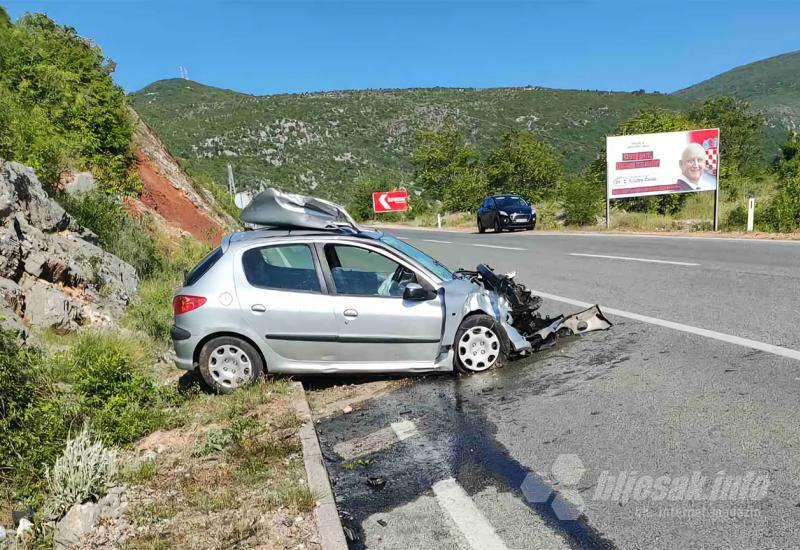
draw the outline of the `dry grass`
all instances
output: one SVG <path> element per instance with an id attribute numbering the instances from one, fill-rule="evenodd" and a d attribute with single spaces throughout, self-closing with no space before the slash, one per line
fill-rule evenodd
<path id="1" fill-rule="evenodd" d="M 130 510 L 118 525 L 108 526 L 105 537 L 86 541 L 85 547 L 120 547 L 131 550 L 161 548 L 273 548 L 318 547 L 312 511 L 314 503 L 307 484 L 298 429 L 300 424 L 292 404 L 294 387 L 286 380 L 268 380 L 227 396 L 201 394 L 185 403 L 180 412 L 183 427 L 154 433 L 141 441 L 127 458 L 131 464 L 122 474 L 131 487 Z M 208 446 L 210 437 L 217 443 Z"/>

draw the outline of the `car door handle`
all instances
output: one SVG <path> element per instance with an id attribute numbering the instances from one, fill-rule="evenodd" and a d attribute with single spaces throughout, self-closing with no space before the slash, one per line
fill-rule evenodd
<path id="1" fill-rule="evenodd" d="M 350 318 L 355 318 L 358 316 L 358 312 L 354 309 L 350 308 L 349 309 L 345 309 L 343 313 L 344 316 Z"/>
<path id="2" fill-rule="evenodd" d="M 264 305 L 260 304 L 255 304 L 250 307 L 253 312 L 257 312 L 261 313 L 266 312 L 266 308 Z"/>

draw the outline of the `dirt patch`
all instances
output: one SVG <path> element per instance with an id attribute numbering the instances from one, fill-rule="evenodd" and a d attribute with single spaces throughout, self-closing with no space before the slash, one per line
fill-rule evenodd
<path id="1" fill-rule="evenodd" d="M 190 399 L 175 415 L 182 427 L 158 431 L 142 439 L 123 456 L 122 479 L 126 485 L 127 510 L 120 519 L 106 520 L 81 544 L 81 548 L 165 549 L 174 548 L 282 548 L 320 548 L 313 513 L 314 502 L 308 487 L 298 430 L 301 423 L 294 411 L 295 388 L 285 380 L 268 380 L 226 396 L 201 393 Z"/>
<path id="2" fill-rule="evenodd" d="M 198 239 L 215 243 L 219 242 L 225 231 L 223 227 L 212 219 L 200 208 L 191 201 L 182 190 L 176 188 L 140 148 L 137 152 L 138 170 L 143 183 L 143 190 L 140 199 L 145 206 L 159 214 L 166 220 L 182 229 Z"/>

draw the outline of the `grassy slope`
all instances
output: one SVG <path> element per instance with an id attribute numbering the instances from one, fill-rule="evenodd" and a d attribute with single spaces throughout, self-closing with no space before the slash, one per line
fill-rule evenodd
<path id="1" fill-rule="evenodd" d="M 768 137 L 770 142 L 784 143 L 786 136 L 786 127 L 797 127 L 800 122 L 800 51 L 795 51 L 738 67 L 690 87 L 676 92 L 675 95 L 691 100 L 700 101 L 717 95 L 728 95 L 750 102 L 754 108 L 765 114 L 769 125 Z"/>
<path id="2" fill-rule="evenodd" d="M 241 186 L 255 186 L 262 182 L 298 191 L 310 191 L 341 200 L 356 177 L 367 173 L 384 175 L 388 184 L 407 182 L 411 179 L 410 157 L 417 129 L 437 129 L 444 120 L 454 120 L 483 152 L 497 145 L 502 134 L 511 129 L 528 129 L 557 147 L 570 171 L 578 171 L 594 158 L 604 144 L 604 138 L 618 123 L 646 106 L 685 110 L 691 101 L 671 95 L 560 90 L 533 88 L 372 90 L 265 96 L 251 96 L 178 79 L 157 82 L 129 96 L 134 107 L 157 133 L 192 176 L 225 182 L 225 163 L 231 162 Z"/>

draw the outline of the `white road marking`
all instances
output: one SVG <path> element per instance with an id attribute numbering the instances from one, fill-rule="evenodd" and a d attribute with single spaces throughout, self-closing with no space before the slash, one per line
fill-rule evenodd
<path id="1" fill-rule="evenodd" d="M 471 246 L 488 248 L 501 249 L 510 250 L 525 251 L 528 249 L 514 247 L 510 247 L 494 245 L 480 244 L 471 244 Z"/>
<path id="2" fill-rule="evenodd" d="M 451 241 L 447 241 L 430 239 L 423 239 L 423 241 L 428 242 L 446 244 L 452 244 L 452 242 Z"/>
<path id="3" fill-rule="evenodd" d="M 400 442 L 401 441 L 419 435 L 419 434 L 415 425 L 414 422 L 407 420 L 402 420 L 404 421 L 396 422 L 391 424 L 391 428 L 394 432 Z"/>
<path id="4" fill-rule="evenodd" d="M 397 237 L 398 239 L 406 241 L 411 239 L 407 237 Z"/>
<path id="5" fill-rule="evenodd" d="M 478 550 L 490 550 L 494 549 L 503 550 L 508 549 L 494 529 L 463 488 L 451 477 L 434 484 L 432 488 L 439 504 L 449 515 L 473 549 Z"/>
<path id="6" fill-rule="evenodd" d="M 609 259 L 616 259 L 621 260 L 642 262 L 666 264 L 686 266 L 698 266 L 701 264 L 694 263 L 675 261 L 659 260 L 655 259 L 641 258 L 619 256 L 603 255 L 581 253 L 567 253 L 571 256 L 587 257 Z"/>
<path id="7" fill-rule="evenodd" d="M 761 351 L 796 360 L 800 360 L 800 351 L 723 333 L 670 321 L 647 316 L 613 308 L 602 306 L 602 312 L 664 327 L 721 341 Z M 593 304 L 534 290 L 533 293 L 546 298 L 585 308 L 593 306 Z"/>

